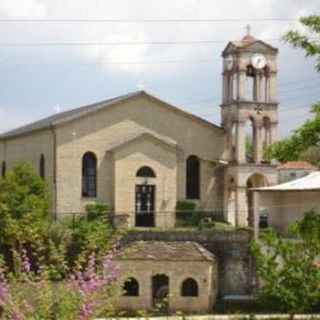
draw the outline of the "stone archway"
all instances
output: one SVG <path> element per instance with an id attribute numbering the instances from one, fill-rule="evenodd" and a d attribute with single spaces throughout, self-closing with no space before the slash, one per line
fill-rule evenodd
<path id="1" fill-rule="evenodd" d="M 259 187 L 266 186 L 269 184 L 267 179 L 264 175 L 256 173 L 255 173 L 248 178 L 246 184 L 247 207 L 248 209 L 248 226 L 253 228 L 254 226 L 254 212 L 255 204 L 254 193 L 249 189 Z"/>
<path id="2" fill-rule="evenodd" d="M 168 296 L 169 294 L 169 278 L 167 275 L 163 274 L 158 274 L 152 277 L 152 291 L 153 307 L 157 308 L 158 310 L 162 312 L 166 312 L 168 310 L 169 306 Z"/>

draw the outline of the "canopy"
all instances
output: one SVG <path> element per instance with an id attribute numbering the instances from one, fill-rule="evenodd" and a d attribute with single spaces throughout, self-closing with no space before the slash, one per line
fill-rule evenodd
<path id="1" fill-rule="evenodd" d="M 261 191 L 320 191 L 320 173 L 318 170 L 317 172 L 313 172 L 304 177 L 285 183 L 280 184 L 278 185 L 263 187 L 256 188 L 252 188 L 251 190 L 260 192 Z"/>

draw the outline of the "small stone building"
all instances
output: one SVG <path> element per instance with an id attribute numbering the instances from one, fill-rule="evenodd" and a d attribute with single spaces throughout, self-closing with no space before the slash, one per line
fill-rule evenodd
<path id="1" fill-rule="evenodd" d="M 124 272 L 123 295 L 116 300 L 116 305 L 119 309 L 130 310 L 136 310 L 143 309 L 145 310 L 156 309 L 166 310 L 170 312 L 177 310 L 188 312 L 205 312 L 212 309 L 216 299 L 217 289 L 217 262 L 215 256 L 199 244 L 195 242 L 187 241 L 138 241 L 132 242 L 122 249 L 115 261 Z"/>

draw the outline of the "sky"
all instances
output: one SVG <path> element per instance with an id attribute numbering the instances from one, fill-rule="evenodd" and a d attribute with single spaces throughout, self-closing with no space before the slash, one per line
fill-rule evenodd
<path id="1" fill-rule="evenodd" d="M 279 139 L 287 136 L 310 116 L 310 105 L 320 99 L 320 75 L 314 70 L 315 60 L 304 56 L 303 52 L 291 48 L 279 39 L 288 29 L 296 29 L 305 32 L 296 20 L 301 16 L 320 13 L 320 0 L 312 0 L 138 0 L 0 0 L 0 133 L 52 114 L 142 89 L 168 102 L 214 123 L 220 125 L 222 51 L 229 41 L 239 39 L 246 34 L 245 26 L 250 23 L 252 35 L 279 48 L 278 64 L 279 108 Z M 189 43 L 195 41 L 205 41 L 201 43 Z M 118 20 L 110 23 L 104 20 Z M 54 43 L 61 45 L 40 45 Z M 26 22 L 33 19 L 38 21 Z"/>

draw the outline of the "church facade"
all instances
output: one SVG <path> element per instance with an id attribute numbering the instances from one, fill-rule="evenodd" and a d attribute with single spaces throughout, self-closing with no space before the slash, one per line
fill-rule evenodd
<path id="1" fill-rule="evenodd" d="M 57 218 L 69 213 L 83 213 L 86 204 L 96 202 L 109 202 L 117 216 L 127 215 L 129 227 L 174 227 L 177 200 L 186 200 L 194 202 L 198 209 L 222 213 L 227 221 L 236 226 L 253 225 L 254 198 L 248 190 L 252 187 L 275 184 L 277 177 L 276 167 L 263 159 L 262 148 L 276 140 L 277 112 L 276 76 L 277 72 L 277 49 L 247 34 L 241 41 L 231 41 L 222 52 L 223 68 L 223 100 L 221 106 L 221 126 L 213 124 L 186 112 L 143 91 L 133 93 L 61 113 L 0 135 L 0 160 L 3 174 L 19 160 L 29 161 L 49 185 L 52 191 L 52 212 Z M 250 122 L 250 132 L 246 131 Z"/>

